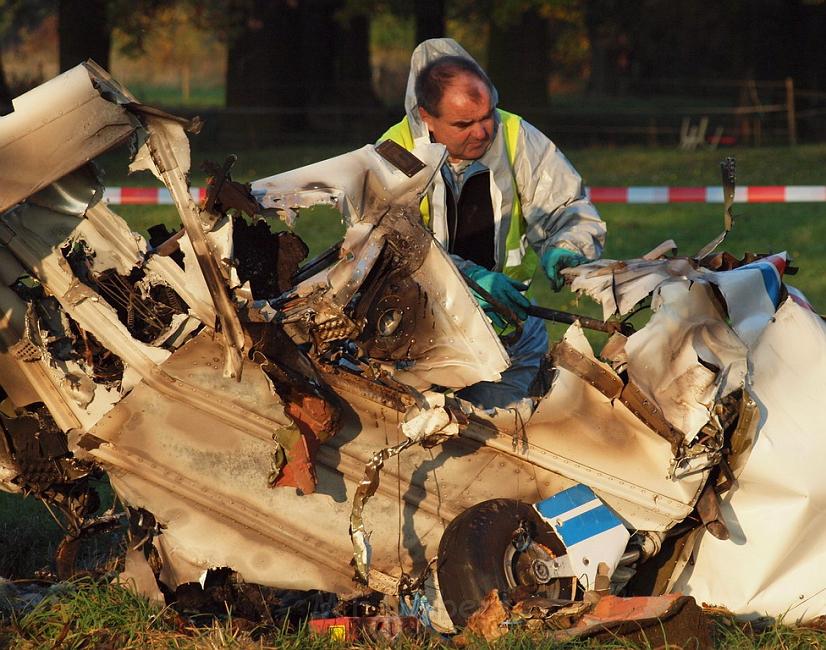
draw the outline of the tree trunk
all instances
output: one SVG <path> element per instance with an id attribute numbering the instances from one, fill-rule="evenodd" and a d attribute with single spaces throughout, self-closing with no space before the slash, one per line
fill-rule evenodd
<path id="1" fill-rule="evenodd" d="M 525 12 L 512 24 L 500 25 L 492 20 L 490 26 L 489 57 L 488 72 L 500 95 L 500 103 L 504 108 L 511 107 L 518 111 L 527 108 L 539 108 L 547 105 L 548 94 L 547 90 L 550 71 L 550 41 L 548 20 L 532 9 Z"/>
<path id="2" fill-rule="evenodd" d="M 414 0 L 415 33 L 416 43 L 420 43 L 425 40 L 432 38 L 439 38 L 445 36 L 445 4 L 444 0 Z"/>
<path id="3" fill-rule="evenodd" d="M 659 66 L 674 67 L 674 62 L 667 59 L 680 47 L 675 43 L 685 30 L 686 20 L 680 21 L 673 17 L 674 12 L 688 12 L 694 7 L 687 3 L 663 4 L 654 18 L 652 11 L 646 10 L 644 3 L 630 3 L 619 0 L 585 0 L 585 26 L 590 48 L 590 76 L 588 80 L 588 92 L 593 95 L 620 95 L 626 93 L 637 72 L 639 48 L 642 44 L 642 53 L 653 50 L 657 54 L 642 63 Z M 680 25 L 680 29 L 663 46 L 658 32 L 664 29 L 659 20 L 667 24 Z M 649 70 L 645 73 L 650 77 L 653 73 Z M 651 34 L 658 34 L 656 38 Z"/>
<path id="4" fill-rule="evenodd" d="M 300 4 L 284 0 L 236 0 L 231 3 L 226 16 L 233 26 L 227 54 L 226 102 L 228 106 L 274 107 L 299 110 L 305 105 L 305 80 L 302 69 L 302 13 Z M 294 127 L 303 123 L 303 117 L 298 113 L 292 113 L 290 121 Z"/>
<path id="5" fill-rule="evenodd" d="M 107 0 L 58 0 L 58 11 L 59 63 L 61 71 L 65 71 L 90 58 L 102 67 L 108 70 L 110 61 L 109 57 L 111 45 L 111 28 L 107 13 Z"/>
<path id="6" fill-rule="evenodd" d="M 343 0 L 315 0 L 303 3 L 303 12 L 300 18 L 301 24 L 295 26 L 301 32 L 301 42 L 294 55 L 293 62 L 300 70 L 305 91 L 305 103 L 312 107 L 321 104 L 334 104 L 338 102 L 335 90 L 336 76 L 336 51 L 340 42 L 339 27 L 335 14 L 343 5 Z"/>
<path id="7" fill-rule="evenodd" d="M 228 106 L 258 106 L 285 109 L 278 121 L 281 127 L 294 128 L 319 127 L 327 129 L 348 128 L 335 122 L 337 113 L 319 113 L 314 109 L 341 106 L 371 106 L 377 103 L 372 87 L 369 45 L 369 17 L 356 14 L 343 23 L 336 17 L 345 0 L 269 0 L 235 0 L 236 9 L 228 17 L 238 25 L 229 43 L 226 90 Z"/>
<path id="8" fill-rule="evenodd" d="M 2 62 L 2 52 L 0 52 L 0 116 L 10 114 L 13 110 L 13 108 L 11 91 L 8 85 Z"/>
<path id="9" fill-rule="evenodd" d="M 373 89 L 369 42 L 369 18 L 364 15 L 354 15 L 346 24 L 338 26 L 338 35 L 336 53 L 336 84 L 339 101 L 348 106 L 374 107 L 378 105 L 378 99 Z"/>

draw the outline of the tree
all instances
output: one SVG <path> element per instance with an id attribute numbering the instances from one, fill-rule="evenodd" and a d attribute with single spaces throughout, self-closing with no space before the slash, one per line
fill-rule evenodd
<path id="1" fill-rule="evenodd" d="M 228 25 L 227 105 L 280 107 L 292 110 L 291 125 L 296 126 L 305 123 L 301 109 L 326 104 L 370 105 L 376 102 L 371 85 L 369 54 L 369 21 L 367 12 L 359 7 L 346 7 L 344 0 L 229 0 Z"/>
<path id="2" fill-rule="evenodd" d="M 111 25 L 108 15 L 108 0 L 58 0 L 58 17 L 59 63 L 61 71 L 65 71 L 90 58 L 107 70 L 109 67 L 109 57 L 111 45 Z"/>
<path id="3" fill-rule="evenodd" d="M 377 8 L 377 4 L 371 0 L 356 2 L 349 0 L 340 0 L 338 7 L 330 16 L 334 22 L 335 43 L 334 48 L 334 86 L 337 102 L 350 106 L 359 106 L 366 107 L 375 106 L 378 102 L 373 86 L 370 44 L 370 34 L 371 16 Z"/>
<path id="4" fill-rule="evenodd" d="M 620 0 L 584 0 L 584 20 L 590 47 L 590 71 L 588 88 L 590 93 L 600 95 L 614 95 L 624 91 L 627 87 L 627 76 L 630 72 L 630 57 L 633 47 L 631 34 L 639 34 L 639 41 L 650 42 L 654 37 L 656 30 L 641 35 L 640 21 L 644 22 L 644 16 L 650 15 L 636 3 L 627 3 Z M 657 38 L 654 42 L 661 46 L 661 39 Z"/>
<path id="5" fill-rule="evenodd" d="M 476 30 L 486 29 L 488 33 L 486 69 L 507 105 L 517 110 L 546 106 L 548 96 L 548 86 L 551 70 L 551 52 L 553 47 L 551 21 L 556 20 L 559 12 L 579 2 L 579 0 L 455 0 L 450 7 L 450 15 L 458 20 L 471 21 L 477 25 Z"/>
<path id="6" fill-rule="evenodd" d="M 258 106 L 299 108 L 305 105 L 305 84 L 302 76 L 301 3 L 284 0 L 230 0 L 227 13 L 228 34 L 226 94 L 227 106 Z"/>
<path id="7" fill-rule="evenodd" d="M 643 0 L 631 3 L 620 0 L 582 0 L 585 10 L 587 30 L 591 51 L 591 87 L 594 91 L 612 94 L 623 88 L 617 81 L 627 77 L 641 91 L 652 91 L 648 80 L 669 79 L 781 79 L 787 76 L 815 78 L 824 67 L 822 28 L 826 25 L 826 3 L 822 0 L 730 0 L 724 3 L 709 3 L 702 0 Z M 682 90 L 690 92 L 707 92 L 711 89 L 692 84 Z"/>
<path id="8" fill-rule="evenodd" d="M 51 8 L 49 0 L 0 0 L 0 45 L 8 45 L 14 43 L 19 37 L 22 32 L 40 23 Z M 2 51 L 0 48 L 0 116 L 10 113 L 13 109 L 12 105 L 13 91 L 8 82 L 2 62 Z"/>
<path id="9" fill-rule="evenodd" d="M 548 97 L 547 91 L 550 72 L 550 27 L 547 14 L 541 6 L 535 5 L 509 15 L 491 11 L 488 53 L 488 72 L 507 104 L 517 109 L 545 107 Z"/>
<path id="10" fill-rule="evenodd" d="M 115 23 L 117 31 L 115 41 L 117 49 L 130 58 L 144 57 L 147 51 L 151 51 L 154 62 L 159 63 L 168 71 L 176 72 L 180 83 L 181 99 L 187 104 L 191 97 L 191 75 L 199 59 L 215 51 L 211 43 L 204 43 L 203 32 L 198 29 L 201 25 L 200 15 L 192 2 L 159 3 L 156 7 L 145 7 L 141 14 L 132 14 L 128 20 L 122 20 L 120 24 Z"/>
<path id="11" fill-rule="evenodd" d="M 9 114 L 13 111 L 12 94 L 7 82 L 2 62 L 2 58 L 0 54 L 0 116 Z"/>
<path id="12" fill-rule="evenodd" d="M 446 17 L 444 0 L 415 0 L 413 10 L 415 21 L 415 32 L 416 44 L 431 38 L 436 38 L 445 36 L 446 31 L 445 26 Z"/>

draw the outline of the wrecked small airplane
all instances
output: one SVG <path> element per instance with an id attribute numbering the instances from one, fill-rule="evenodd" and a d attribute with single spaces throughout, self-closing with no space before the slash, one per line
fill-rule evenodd
<path id="1" fill-rule="evenodd" d="M 826 488 L 818 467 L 826 446 L 817 409 L 826 378 L 826 326 L 799 292 L 783 284 L 784 254 L 737 260 L 710 247 L 695 257 L 668 257 L 669 245 L 629 262 L 602 260 L 567 271 L 573 287 L 602 303 L 605 322 L 624 323 L 643 303 L 651 316 L 636 332 L 619 326 L 597 356 L 577 322 L 550 351 L 535 392 L 511 409 L 482 411 L 455 397 L 455 391 L 480 381 L 496 381 L 509 362 L 505 349 L 449 257 L 420 222 L 417 204 L 446 155 L 443 146 L 429 143 L 409 152 L 372 146 L 243 186 L 219 169 L 201 206 L 188 187 L 190 122 L 144 105 L 90 61 L 15 99 L 13 113 L 0 118 L 0 298 L 3 317 L 0 327 L 0 489 L 39 497 L 64 513 L 71 532 L 58 551 L 58 568 L 68 574 L 78 542 L 110 521 L 93 516 L 99 502 L 91 479 L 105 474 L 127 511 L 131 537 L 124 575 L 150 596 L 204 580 L 209 570 L 230 569 L 245 582 L 287 589 L 328 591 L 351 596 L 376 591 L 417 605 L 439 631 L 460 628 L 493 589 L 510 602 L 532 595 L 569 605 L 591 589 L 623 595 L 687 594 L 746 616 L 780 614 L 803 620 L 826 612 L 818 555 L 826 532 Z M 132 171 L 150 171 L 164 183 L 183 226 L 176 234 L 154 229 L 148 242 L 107 206 L 92 160 L 127 141 L 133 143 Z M 344 240 L 308 263 L 306 245 L 290 231 L 272 232 L 264 219 L 276 214 L 291 224 L 298 208 L 320 203 L 335 205 L 347 225 Z"/>

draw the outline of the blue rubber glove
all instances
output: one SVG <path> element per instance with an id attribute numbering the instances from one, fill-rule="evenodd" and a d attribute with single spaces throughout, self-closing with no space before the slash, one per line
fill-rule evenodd
<path id="1" fill-rule="evenodd" d="M 550 281 L 551 286 L 555 292 L 559 292 L 564 285 L 564 279 L 560 272 L 564 269 L 577 266 L 590 261 L 586 257 L 578 253 L 562 248 L 550 248 L 542 256 L 542 265 L 546 275 Z"/>
<path id="2" fill-rule="evenodd" d="M 501 273 L 487 270 L 483 267 L 476 265 L 462 271 L 491 295 L 494 299 L 512 310 L 520 320 L 525 320 L 527 316 L 526 308 L 530 306 L 530 302 L 521 292 L 527 290 L 528 286 Z M 494 310 L 490 303 L 479 295 L 473 292 L 477 301 L 493 323 L 499 327 L 505 327 L 506 323 L 499 313 Z"/>

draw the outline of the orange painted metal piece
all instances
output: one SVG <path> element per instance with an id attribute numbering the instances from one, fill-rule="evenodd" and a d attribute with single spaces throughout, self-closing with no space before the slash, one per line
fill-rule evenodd
<path id="1" fill-rule="evenodd" d="M 317 479 L 314 467 L 316 453 L 321 444 L 332 436 L 338 428 L 338 414 L 336 409 L 325 400 L 317 396 L 303 394 L 288 402 L 285 409 L 287 414 L 294 420 L 301 434 L 296 443 L 287 452 L 288 463 L 284 466 L 277 480 L 273 483 L 273 487 L 295 487 L 305 494 L 315 493 Z"/>

